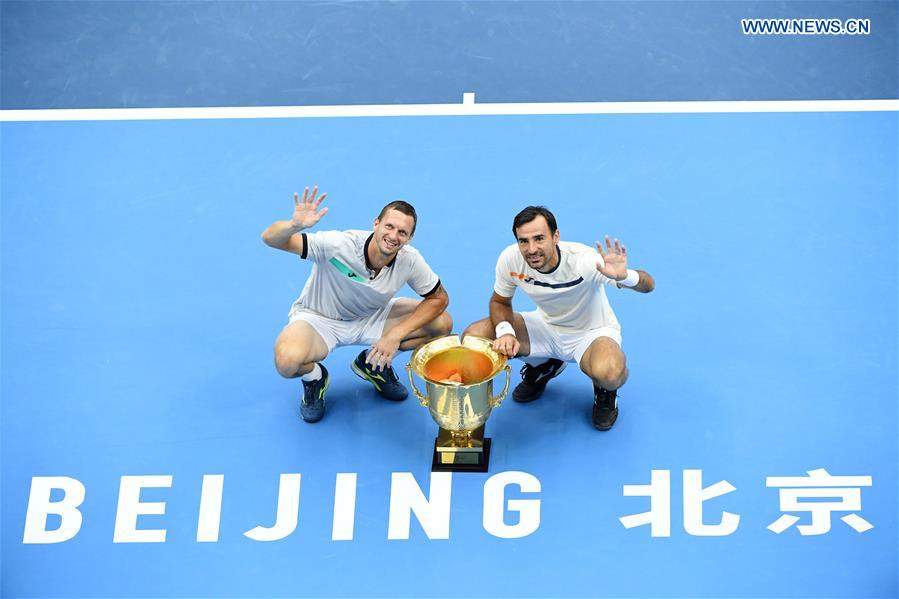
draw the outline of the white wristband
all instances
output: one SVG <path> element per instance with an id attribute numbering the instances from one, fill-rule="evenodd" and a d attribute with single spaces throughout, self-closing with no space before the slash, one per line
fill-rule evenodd
<path id="1" fill-rule="evenodd" d="M 626 278 L 617 282 L 618 285 L 624 287 L 632 287 L 636 286 L 639 282 L 639 273 L 635 270 L 631 269 L 627 269 L 627 274 Z"/>
<path id="2" fill-rule="evenodd" d="M 509 335 L 516 336 L 514 328 L 512 324 L 508 321 L 504 321 L 495 326 L 495 334 L 497 339 L 505 335 Z"/>

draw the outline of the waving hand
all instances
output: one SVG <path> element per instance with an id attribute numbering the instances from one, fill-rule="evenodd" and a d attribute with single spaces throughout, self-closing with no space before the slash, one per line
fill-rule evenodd
<path id="1" fill-rule="evenodd" d="M 608 235 L 605 235 L 605 250 L 601 242 L 596 242 L 596 246 L 603 259 L 604 264 L 597 263 L 596 268 L 600 273 L 609 278 L 618 281 L 624 280 L 627 276 L 627 256 L 625 246 L 615 239 L 613 246 Z"/>
<path id="2" fill-rule="evenodd" d="M 298 193 L 294 192 L 295 209 L 291 221 L 291 225 L 300 230 L 309 228 L 317 224 L 322 217 L 326 214 L 329 208 L 327 207 L 317 210 L 328 193 L 324 193 L 316 199 L 316 195 L 318 190 L 316 185 L 310 195 L 308 186 L 305 189 L 301 201 Z"/>

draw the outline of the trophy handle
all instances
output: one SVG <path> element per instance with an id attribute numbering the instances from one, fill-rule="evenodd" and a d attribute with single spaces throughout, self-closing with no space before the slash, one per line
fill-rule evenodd
<path id="1" fill-rule="evenodd" d="M 490 398 L 491 408 L 499 407 L 506 396 L 509 389 L 510 384 L 511 380 L 511 366 L 507 364 L 504 369 L 506 376 L 506 381 L 503 389 L 501 393 L 497 396 L 491 396 Z"/>
<path id="2" fill-rule="evenodd" d="M 428 397 L 424 395 L 420 392 L 416 386 L 413 376 L 413 370 L 412 365 L 410 360 L 406 367 L 411 387 L 415 395 L 418 399 L 421 405 L 427 407 L 429 403 Z M 508 389 L 508 383 L 507 386 Z"/>

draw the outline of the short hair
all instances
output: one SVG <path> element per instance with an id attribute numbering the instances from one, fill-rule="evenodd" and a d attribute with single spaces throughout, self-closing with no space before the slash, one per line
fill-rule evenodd
<path id="1" fill-rule="evenodd" d="M 380 220 L 384 218 L 388 211 L 392 209 L 400 212 L 413 218 L 413 227 L 410 236 L 414 234 L 417 224 L 417 214 L 415 208 L 410 204 L 402 200 L 396 200 L 389 203 L 383 207 L 377 218 Z"/>
<path id="2" fill-rule="evenodd" d="M 525 224 L 534 220 L 539 216 L 543 216 L 550 230 L 550 234 L 554 235 L 557 229 L 557 225 L 556 220 L 552 212 L 544 206 L 528 206 L 519 212 L 514 219 L 512 229 L 513 235 L 517 240 L 517 229 Z"/>

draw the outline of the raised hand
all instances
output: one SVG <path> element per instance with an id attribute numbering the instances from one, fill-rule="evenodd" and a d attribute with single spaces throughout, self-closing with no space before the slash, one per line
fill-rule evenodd
<path id="1" fill-rule="evenodd" d="M 308 186 L 305 189 L 301 201 L 298 193 L 294 192 L 295 209 L 291 221 L 291 225 L 299 230 L 306 229 L 311 227 L 318 223 L 321 218 L 326 214 L 329 208 L 327 207 L 318 210 L 320 205 L 327 195 L 326 192 L 316 199 L 316 195 L 318 190 L 316 185 L 310 195 Z"/>
<path id="2" fill-rule="evenodd" d="M 596 242 L 596 246 L 603 259 L 604 264 L 597 263 L 596 268 L 600 273 L 609 278 L 618 281 L 625 279 L 627 276 L 627 256 L 625 246 L 615 239 L 613 246 L 608 235 L 605 235 L 605 250 L 601 242 Z"/>

